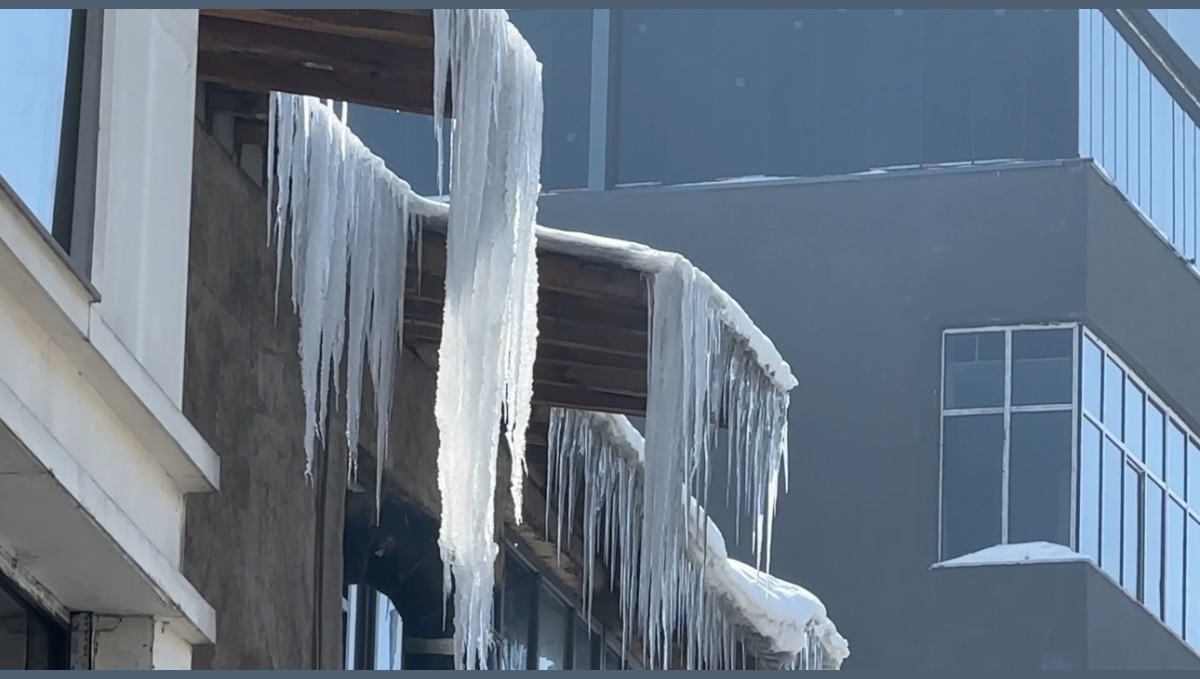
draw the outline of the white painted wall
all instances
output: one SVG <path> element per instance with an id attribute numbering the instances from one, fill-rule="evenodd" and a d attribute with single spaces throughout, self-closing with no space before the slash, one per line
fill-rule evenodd
<path id="1" fill-rule="evenodd" d="M 104 614 L 110 626 L 96 637 L 97 660 L 113 668 L 190 669 L 191 644 L 215 641 L 215 613 L 180 573 L 185 493 L 215 490 L 220 460 L 181 413 L 198 21 L 198 10 L 104 10 L 91 287 L 78 279 L 46 235 L 8 194 L 0 189 L 0 555 L 12 554 L 14 567 L 67 609 Z"/>
<path id="2" fill-rule="evenodd" d="M 149 617 L 135 617 L 95 616 L 94 621 L 93 670 L 191 670 L 191 646 L 171 631 L 169 623 Z"/>
<path id="3" fill-rule="evenodd" d="M 183 364 L 198 26 L 198 9 L 104 11 L 96 208 L 91 281 L 102 294 L 98 316 L 139 361 L 177 406 L 182 400 Z"/>

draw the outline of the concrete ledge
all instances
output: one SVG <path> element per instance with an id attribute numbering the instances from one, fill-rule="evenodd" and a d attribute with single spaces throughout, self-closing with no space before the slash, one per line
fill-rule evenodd
<path id="1" fill-rule="evenodd" d="M 11 291 L 30 315 L 55 339 L 76 364 L 80 375 L 99 393 L 104 394 L 107 403 L 184 493 L 212 491 L 219 487 L 219 457 L 134 356 L 99 317 L 94 308 L 99 294 L 77 276 L 51 239 L 14 194 L 0 180 L 0 285 Z"/>
<path id="2" fill-rule="evenodd" d="M 151 615 L 180 621 L 179 635 L 192 643 L 211 643 L 215 637 L 215 611 L 131 519 L 77 462 L 0 378 L 0 502 L 0 516 L 26 518 L 0 524 L 0 540 L 17 555 L 14 561 L 32 578 L 52 592 L 67 608 L 115 614 Z M 38 450 L 36 459 L 30 451 Z"/>

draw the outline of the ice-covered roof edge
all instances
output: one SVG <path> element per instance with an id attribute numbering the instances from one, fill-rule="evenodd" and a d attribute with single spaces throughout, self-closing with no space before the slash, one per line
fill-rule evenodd
<path id="1" fill-rule="evenodd" d="M 658 250 L 643 244 L 573 231 L 566 231 L 539 225 L 536 231 L 540 250 L 613 264 L 654 275 L 680 264 L 694 270 L 696 279 L 713 304 L 725 326 L 743 340 L 763 370 L 782 391 L 791 391 L 798 383 L 788 364 L 769 337 L 761 331 L 737 301 L 712 280 L 709 276 L 679 253 Z M 443 220 L 448 214 L 448 205 L 444 202 L 420 196 L 410 189 L 409 209 L 416 215 Z"/>
<path id="2" fill-rule="evenodd" d="M 806 653 L 811 642 L 817 643 L 826 662 L 837 669 L 849 654 L 849 643 L 838 631 L 819 597 L 800 586 L 775 577 L 728 556 L 723 534 L 701 508 L 695 497 L 689 497 L 689 516 L 693 543 L 689 551 L 695 560 L 704 564 L 705 585 L 738 623 L 769 644 L 771 653 L 794 657 Z M 597 434 L 606 437 L 613 451 L 629 463 L 640 467 L 645 458 L 644 439 L 625 416 L 589 412 L 582 413 Z M 706 524 L 703 533 L 695 526 L 702 516 Z"/>

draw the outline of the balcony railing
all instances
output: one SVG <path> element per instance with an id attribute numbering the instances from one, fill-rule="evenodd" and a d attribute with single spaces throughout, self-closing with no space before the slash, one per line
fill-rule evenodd
<path id="1" fill-rule="evenodd" d="M 1200 70 L 1148 10 L 1080 10 L 1080 154 L 1092 158 L 1183 258 L 1195 266 L 1200 246 L 1200 160 L 1197 151 L 1200 102 L 1195 94 L 1200 86 Z"/>

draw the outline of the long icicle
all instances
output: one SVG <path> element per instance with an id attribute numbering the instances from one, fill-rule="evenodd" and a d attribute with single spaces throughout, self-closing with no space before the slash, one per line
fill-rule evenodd
<path id="1" fill-rule="evenodd" d="M 445 300 L 435 410 L 440 436 L 438 472 L 442 511 L 439 541 L 445 594 L 454 598 L 455 667 L 469 669 L 486 666 L 491 627 L 493 567 L 498 548 L 494 539 L 494 499 L 499 441 L 494 427 L 503 420 L 513 460 L 513 496 L 519 503 L 524 471 L 524 440 L 532 391 L 532 366 L 536 343 L 536 238 L 534 230 L 540 164 L 542 103 L 540 63 L 502 10 L 435 10 L 434 126 L 439 148 L 439 179 L 442 174 L 442 126 L 448 81 L 457 115 L 451 133 Z"/>

